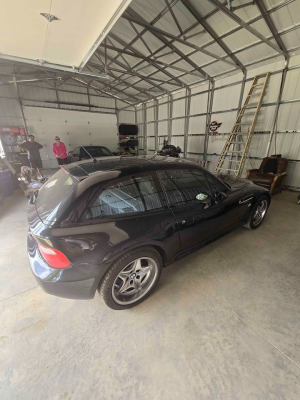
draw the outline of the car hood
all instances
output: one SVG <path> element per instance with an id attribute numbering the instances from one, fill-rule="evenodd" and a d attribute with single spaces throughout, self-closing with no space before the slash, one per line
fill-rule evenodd
<path id="1" fill-rule="evenodd" d="M 233 189 L 240 189 L 246 186 L 254 186 L 254 183 L 251 181 L 246 179 L 240 178 L 235 180 L 233 176 L 229 175 L 220 175 L 217 177 L 227 184 Z"/>

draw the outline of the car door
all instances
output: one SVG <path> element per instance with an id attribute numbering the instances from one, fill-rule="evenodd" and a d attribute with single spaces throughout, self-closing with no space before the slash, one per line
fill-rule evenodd
<path id="1" fill-rule="evenodd" d="M 179 235 L 175 218 L 166 201 L 156 174 L 151 172 L 128 176 L 110 183 L 100 189 L 91 201 L 84 213 L 81 221 L 85 226 L 86 232 L 93 241 L 101 244 L 91 257 L 113 257 L 131 248 L 146 245 L 157 246 L 163 250 L 168 260 L 172 261 L 180 250 L 180 244 Z"/>
<path id="2" fill-rule="evenodd" d="M 244 220 L 249 216 L 251 209 L 253 195 L 248 193 L 249 192 L 244 192 L 243 188 L 239 189 L 230 189 L 222 182 L 210 173 L 206 172 L 206 176 L 214 198 L 215 197 L 224 192 L 225 196 L 219 196 L 219 200 L 221 198 L 224 206 L 227 210 L 223 217 L 229 220 L 231 225 L 235 225 Z"/>
<path id="3" fill-rule="evenodd" d="M 228 189 L 224 186 L 222 187 L 223 191 L 220 195 L 218 199 L 214 197 L 203 170 L 190 168 L 191 169 L 174 169 L 158 172 L 159 177 L 171 209 L 176 219 L 180 235 L 181 246 L 181 250 L 186 250 L 198 245 L 221 233 L 230 227 L 232 223 L 230 218 L 231 208 L 230 200 L 228 201 L 225 193 Z"/>

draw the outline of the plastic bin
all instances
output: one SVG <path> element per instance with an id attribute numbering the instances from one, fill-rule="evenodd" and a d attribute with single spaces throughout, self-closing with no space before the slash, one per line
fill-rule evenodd
<path id="1" fill-rule="evenodd" d="M 0 172 L 0 189 L 1 193 L 4 197 L 8 197 L 13 195 L 14 194 L 14 190 L 13 185 L 11 179 L 11 175 L 10 171 L 2 171 L 4 172 Z"/>

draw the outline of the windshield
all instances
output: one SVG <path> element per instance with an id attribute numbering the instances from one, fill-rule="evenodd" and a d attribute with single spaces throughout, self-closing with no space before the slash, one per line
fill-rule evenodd
<path id="1" fill-rule="evenodd" d="M 72 189 L 77 186 L 78 183 L 79 182 L 62 169 L 56 173 L 43 185 L 38 194 L 36 201 L 36 206 L 38 214 L 42 221 L 46 220 L 50 222 L 56 221 L 61 214 L 66 208 L 66 204 L 62 204 L 62 201 Z"/>
<path id="2" fill-rule="evenodd" d="M 112 154 L 106 147 L 94 146 L 83 146 L 82 149 L 84 151 L 86 150 L 87 155 L 89 155 L 94 158 L 99 157 L 108 156 L 112 156 Z"/>

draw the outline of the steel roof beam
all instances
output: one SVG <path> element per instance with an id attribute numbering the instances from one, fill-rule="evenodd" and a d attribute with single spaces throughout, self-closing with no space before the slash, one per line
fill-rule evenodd
<path id="1" fill-rule="evenodd" d="M 167 37 L 171 39 L 188 47 L 190 47 L 208 56 L 231 65 L 231 66 L 236 64 L 230 61 L 222 59 L 222 57 L 218 56 L 211 52 L 206 50 L 203 48 L 193 44 L 176 36 L 158 28 L 152 25 L 141 19 L 141 17 L 137 15 L 138 18 L 132 16 L 127 14 L 122 15 L 122 18 L 126 19 L 146 28 L 156 36 L 159 35 L 159 39 L 162 36 Z M 131 14 L 135 13 L 134 10 L 133 11 L 130 7 L 126 10 Z"/>
<path id="2" fill-rule="evenodd" d="M 165 0 L 165 3 L 175 23 L 180 33 L 184 40 L 185 39 L 186 39 L 184 35 L 183 31 L 179 23 L 178 19 L 177 19 L 172 7 L 170 5 L 168 1 L 169 0 Z"/>
<path id="3" fill-rule="evenodd" d="M 144 35 L 147 31 L 147 29 L 144 29 L 134 38 L 125 46 L 125 50 L 131 45 L 133 44 Z M 168 8 L 166 6 L 151 22 L 151 24 L 153 24 L 157 22 L 160 19 L 168 12 Z M 181 0 L 173 0 L 171 4 L 170 3 L 170 7 L 172 7 Z M 120 56 L 118 55 L 114 58 L 118 58 Z"/>
<path id="4" fill-rule="evenodd" d="M 200 14 L 198 11 L 190 1 L 191 0 L 181 0 L 181 1 L 186 8 L 193 16 L 199 23 L 209 34 L 214 40 L 222 49 L 234 63 L 236 66 L 244 72 L 245 68 L 239 60 L 233 55 L 231 51 L 224 42 L 220 39 L 218 35 L 214 30 L 206 21 Z"/>
<path id="5" fill-rule="evenodd" d="M 134 72 L 135 76 L 139 77 L 143 80 L 144 80 L 151 85 L 156 87 L 160 89 L 162 92 L 160 93 L 164 94 L 169 93 L 169 92 L 162 88 L 158 86 L 153 84 L 153 82 L 149 81 L 146 77 L 135 72 L 131 69 L 129 69 L 126 67 L 120 61 L 116 60 L 114 60 L 114 63 L 118 65 L 125 70 L 124 73 L 126 73 L 126 71 L 130 72 Z M 100 50 L 99 48 L 94 54 L 95 54 L 99 53 L 103 55 Z M 113 58 L 108 55 L 107 56 L 107 57 L 109 60 Z M 105 85 L 104 88 L 108 86 L 110 85 Z M 133 85 L 132 83 L 131 85 Z"/>
<path id="6" fill-rule="evenodd" d="M 99 88 L 86 82 L 83 78 L 80 79 L 72 76 L 71 79 L 73 79 L 73 80 L 83 84 L 84 85 L 91 88 L 97 92 L 98 93 L 103 93 L 113 98 L 121 101 L 132 106 L 135 104 L 133 103 L 132 103 L 127 100 L 121 98 L 106 91 L 101 88 Z M 127 94 L 127 95 L 130 99 L 130 95 Z"/>
<path id="7" fill-rule="evenodd" d="M 150 61 L 154 61 L 150 57 L 137 55 L 137 54 L 122 49 L 107 45 L 107 49 L 108 49 L 120 52 L 121 53 L 132 56 L 132 57 L 136 57 L 143 60 L 148 62 Z M 155 60 L 156 65 L 157 64 L 160 64 L 168 68 L 171 68 L 187 74 L 189 74 L 202 78 L 200 75 L 194 72 L 191 72 L 182 68 L 176 67 L 170 64 L 165 63 L 161 61 Z M 159 80 L 162 82 L 165 82 L 161 80 Z M 176 86 L 178 86 L 177 83 Z"/>
<path id="8" fill-rule="evenodd" d="M 263 2 L 263 0 L 254 0 L 255 3 L 262 15 L 276 42 L 279 47 L 284 53 L 284 54 L 287 59 L 289 55 L 285 46 L 275 27 L 274 23 L 269 15 Z"/>
<path id="9" fill-rule="evenodd" d="M 168 76 L 175 81 L 182 87 L 186 86 L 185 85 L 185 84 L 169 72 L 165 71 L 158 65 L 152 60 L 150 60 L 149 63 L 161 72 Z M 124 46 L 128 45 L 122 39 L 115 35 L 116 34 L 111 33 L 109 36 L 122 45 Z M 129 47 L 131 51 L 137 55 L 144 56 L 144 55 L 131 46 L 128 46 L 128 49 Z"/>
<path id="10" fill-rule="evenodd" d="M 148 26 L 151 33 L 151 29 L 153 34 L 156 37 L 168 47 L 172 49 L 173 51 L 194 68 L 199 71 L 202 76 L 206 79 L 208 80 L 212 80 L 212 78 L 202 69 L 195 63 L 191 60 L 180 50 L 166 39 L 163 34 L 157 32 L 157 30 L 160 31 L 160 29 L 156 28 L 155 27 L 156 32 L 155 33 L 152 29 L 152 25 L 147 24 L 135 11 L 130 8 L 129 9 L 131 14 L 135 16 L 134 17 L 133 19 L 140 22 L 144 25 Z M 178 39 L 176 36 L 174 37 Z M 181 41 L 184 42 L 185 44 L 185 41 Z"/>
<path id="11" fill-rule="evenodd" d="M 209 2 L 218 8 L 225 14 L 241 26 L 246 30 L 251 33 L 273 49 L 280 54 L 285 57 L 286 57 L 286 55 L 284 51 L 280 49 L 277 44 L 273 44 L 269 39 L 267 39 L 260 33 L 255 29 L 248 24 L 231 11 L 224 5 L 217 0 L 208 0 Z"/>

